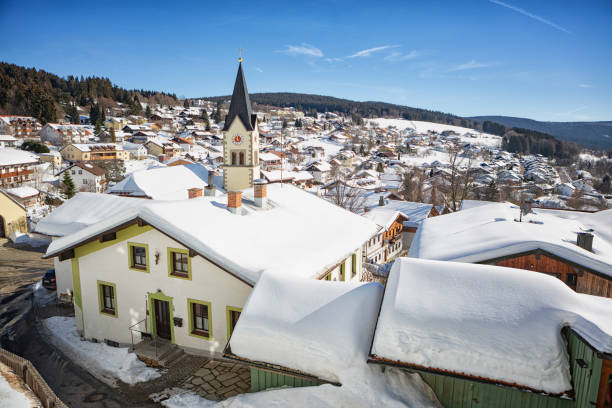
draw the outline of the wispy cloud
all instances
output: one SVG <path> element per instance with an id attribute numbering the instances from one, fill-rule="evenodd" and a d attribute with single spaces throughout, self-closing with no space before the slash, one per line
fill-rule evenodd
<path id="1" fill-rule="evenodd" d="M 399 47 L 399 45 L 383 45 L 385 46 L 381 46 L 367 49 L 361 50 L 347 57 L 348 58 L 366 57 L 376 52 L 388 49 L 393 48 Z"/>
<path id="2" fill-rule="evenodd" d="M 388 55 L 384 57 L 384 60 L 391 61 L 403 61 L 416 58 L 419 56 L 419 52 L 412 50 L 414 51 L 412 51 L 408 53 L 404 53 L 396 51 L 392 52 Z"/>
<path id="3" fill-rule="evenodd" d="M 332 58 L 325 58 L 325 61 L 330 63 L 341 62 L 345 59 L 337 57 L 336 57 Z"/>
<path id="4" fill-rule="evenodd" d="M 254 67 L 255 70 L 261 73 L 265 72 L 262 70 L 264 69 L 262 69 L 259 67 Z"/>
<path id="5" fill-rule="evenodd" d="M 475 69 L 484 68 L 493 66 L 498 65 L 498 63 L 492 62 L 490 62 L 486 63 L 477 61 L 473 59 L 471 61 L 458 65 L 450 69 L 450 71 L 459 71 Z"/>
<path id="6" fill-rule="evenodd" d="M 577 85 L 581 88 L 593 88 L 593 85 L 589 84 L 584 84 L 585 83 Z"/>
<path id="7" fill-rule="evenodd" d="M 566 33 L 571 35 L 571 32 L 563 27 L 560 26 L 544 18 L 529 12 L 523 9 L 501 1 L 497 0 L 489 0 L 490 2 L 501 6 L 517 12 L 533 19 L 540 22 L 548 25 L 558 30 Z"/>
<path id="8" fill-rule="evenodd" d="M 313 57 L 323 57 L 323 52 L 318 48 L 311 44 L 303 43 L 299 45 L 286 45 L 286 49 L 277 51 L 279 52 L 286 53 L 292 55 L 303 55 Z"/>

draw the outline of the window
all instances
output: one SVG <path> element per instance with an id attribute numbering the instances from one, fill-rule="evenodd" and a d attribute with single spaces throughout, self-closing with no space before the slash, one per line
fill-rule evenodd
<path id="1" fill-rule="evenodd" d="M 245 163 L 245 153 L 241 151 L 240 153 L 239 151 L 239 163 L 240 165 L 244 165 Z"/>
<path id="2" fill-rule="evenodd" d="M 83 184 L 87 184 L 87 179 L 83 179 Z"/>
<path id="3" fill-rule="evenodd" d="M 575 273 L 568 273 L 566 276 L 566 281 L 567 285 L 571 286 L 575 286 L 577 283 L 577 274 Z"/>
<path id="4" fill-rule="evenodd" d="M 331 272 L 329 273 L 325 276 L 325 280 L 330 281 L 332 280 L 332 274 Z"/>
<path id="5" fill-rule="evenodd" d="M 112 316 L 117 317 L 117 313 L 116 290 L 115 284 L 106 282 L 98 281 L 99 308 L 101 313 Z"/>
<path id="6" fill-rule="evenodd" d="M 357 270 L 357 256 L 356 254 L 352 254 L 351 271 L 351 278 L 353 278 L 356 276 Z"/>
<path id="7" fill-rule="evenodd" d="M 340 265 L 340 281 L 345 281 L 345 273 L 346 261 L 342 261 L 344 262 Z"/>
<path id="8" fill-rule="evenodd" d="M 78 170 L 78 174 L 81 175 L 82 175 L 82 170 Z"/>
<path id="9" fill-rule="evenodd" d="M 191 279 L 191 261 L 189 255 L 189 251 L 180 249 L 168 248 L 168 259 L 169 275 L 175 277 L 186 279 Z"/>
<path id="10" fill-rule="evenodd" d="M 71 174 L 74 175 L 76 174 L 75 170 L 71 170 Z"/>
<path id="11" fill-rule="evenodd" d="M 237 163 L 237 153 L 235 152 L 231 152 L 231 163 L 232 165 L 236 165 Z"/>
<path id="12" fill-rule="evenodd" d="M 242 309 L 229 306 L 226 306 L 227 330 L 227 340 L 228 338 L 228 341 L 232 334 L 240 316 Z"/>
<path id="13" fill-rule="evenodd" d="M 148 245 L 139 243 L 127 242 L 128 248 L 129 268 L 135 270 L 145 272 L 149 272 L 148 259 Z"/>
<path id="14" fill-rule="evenodd" d="M 193 336 L 208 339 L 212 338 L 211 308 L 209 302 L 201 301 L 192 299 L 188 299 L 189 321 L 189 334 Z"/>

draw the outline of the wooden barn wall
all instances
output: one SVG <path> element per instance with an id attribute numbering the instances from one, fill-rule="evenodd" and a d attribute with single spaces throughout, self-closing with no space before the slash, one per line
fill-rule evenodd
<path id="1" fill-rule="evenodd" d="M 577 285 L 570 287 L 580 293 L 584 293 L 599 296 L 612 297 L 612 279 L 606 279 L 587 271 L 573 266 L 560 260 L 544 254 L 528 254 L 520 256 L 511 257 L 491 262 L 496 265 L 540 272 L 550 274 L 556 276 L 567 284 L 567 274 L 577 273 Z"/>
<path id="2" fill-rule="evenodd" d="M 576 408 L 574 401 L 542 395 L 507 387 L 433 373 L 417 371 L 434 392 L 442 405 L 446 408 L 488 408 L 492 407 L 501 408 Z"/>
<path id="3" fill-rule="evenodd" d="M 593 408 L 597 399 L 597 395 L 599 386 L 602 364 L 602 359 L 598 357 L 596 353 L 573 332 L 567 331 L 566 336 L 568 343 L 568 347 L 571 358 L 570 361 L 570 368 L 575 392 L 576 408 Z M 586 361 L 586 366 L 582 369 L 576 362 L 577 358 Z"/>
<path id="4" fill-rule="evenodd" d="M 321 384 L 314 380 L 310 380 L 291 376 L 269 371 L 251 367 L 251 392 L 256 392 L 271 388 L 284 386 L 297 387 L 313 386 Z"/>

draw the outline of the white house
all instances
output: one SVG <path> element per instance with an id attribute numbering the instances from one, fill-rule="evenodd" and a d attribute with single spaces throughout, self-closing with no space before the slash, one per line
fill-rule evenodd
<path id="1" fill-rule="evenodd" d="M 89 162 L 78 162 L 59 173 L 60 176 L 64 171 L 68 171 L 72 180 L 73 180 L 75 187 L 78 191 L 101 193 L 106 189 L 106 185 L 105 170 Z"/>
<path id="2" fill-rule="evenodd" d="M 11 135 L 4 134 L 0 134 L 0 148 L 15 147 L 15 142 L 16 144 L 17 139 Z"/>

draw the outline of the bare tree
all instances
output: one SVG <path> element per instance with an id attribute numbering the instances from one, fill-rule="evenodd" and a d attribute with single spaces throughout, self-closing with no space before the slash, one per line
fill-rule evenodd
<path id="1" fill-rule="evenodd" d="M 471 167 L 472 163 L 472 156 L 463 150 L 459 144 L 455 143 L 448 147 L 449 163 L 449 185 L 446 200 L 450 208 L 453 212 L 458 210 L 461 206 L 464 199 L 466 199 L 472 187 L 473 175 Z"/>
<path id="2" fill-rule="evenodd" d="M 325 197 L 329 201 L 354 213 L 360 213 L 364 211 L 365 207 L 366 199 L 364 191 L 358 187 L 350 186 L 341 174 L 338 172 L 335 177 L 331 187 L 328 191 Z"/>
<path id="3" fill-rule="evenodd" d="M 404 199 L 408 201 L 423 202 L 424 199 L 423 190 L 425 179 L 425 174 L 424 170 L 413 168 L 412 169 L 403 173 L 402 185 L 400 188 L 400 193 Z"/>

